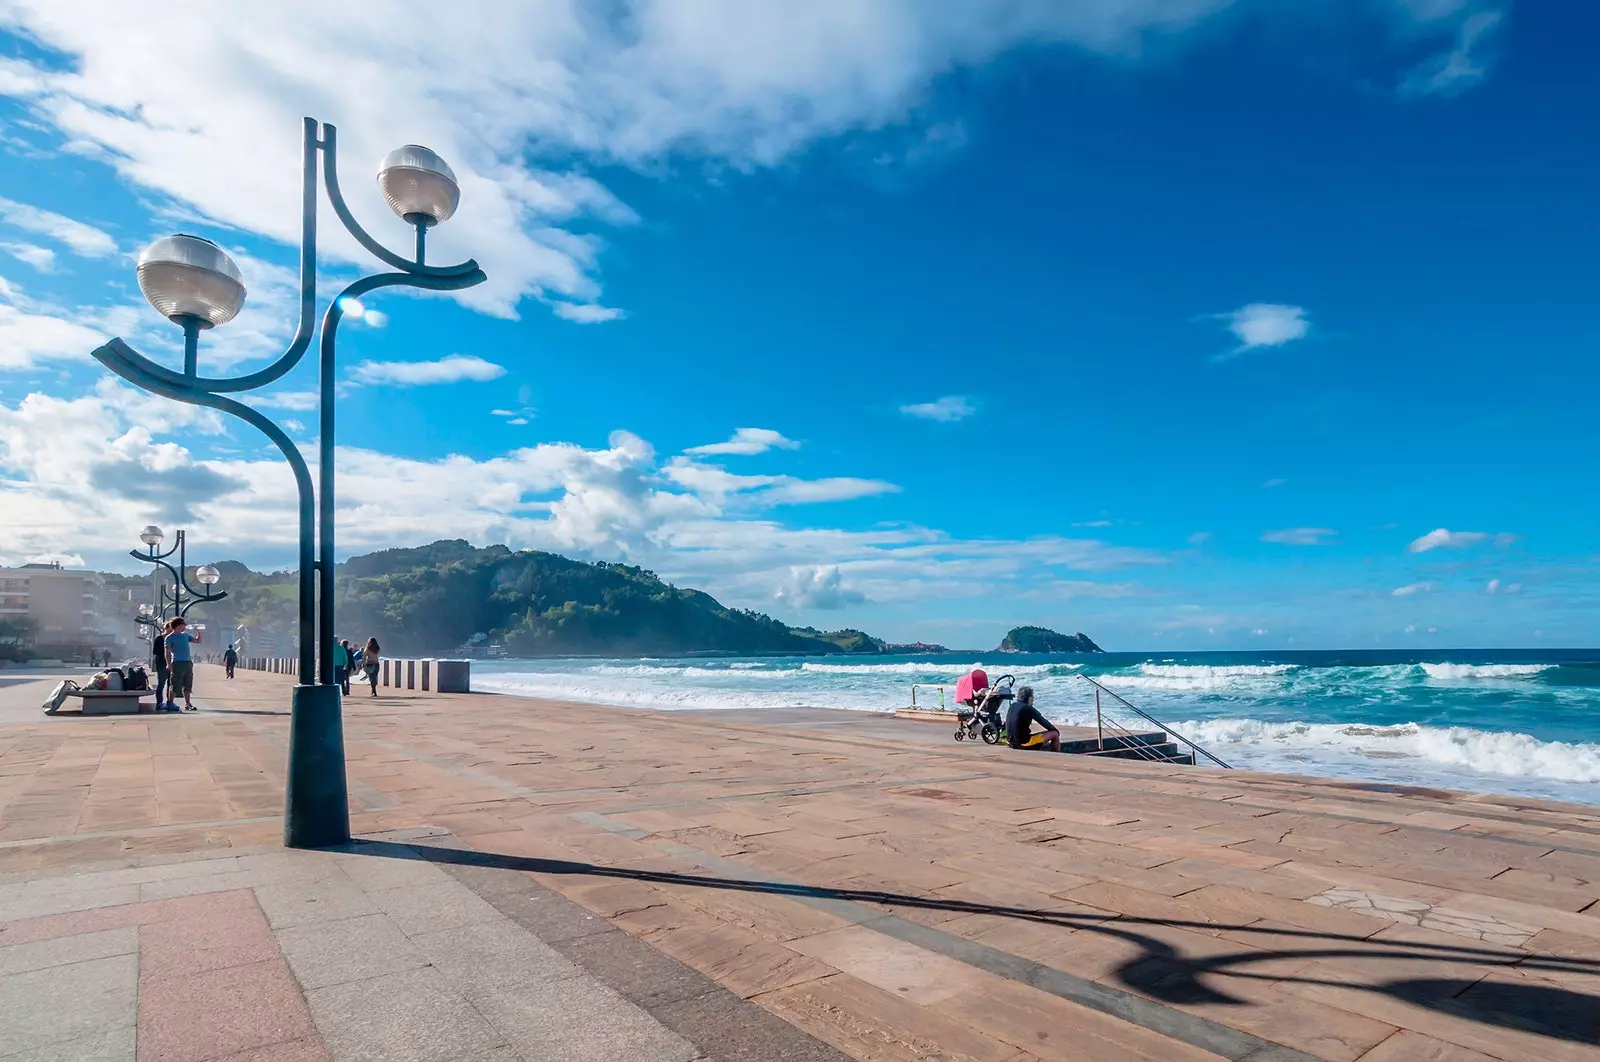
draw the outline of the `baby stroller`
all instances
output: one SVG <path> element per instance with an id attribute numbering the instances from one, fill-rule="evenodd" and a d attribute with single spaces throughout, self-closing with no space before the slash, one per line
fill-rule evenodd
<path id="1" fill-rule="evenodd" d="M 1005 728 L 1004 710 L 1006 702 L 1013 698 L 1014 676 L 1003 675 L 991 685 L 986 672 L 975 668 L 971 673 L 958 679 L 956 693 L 957 709 L 959 723 L 953 735 L 957 741 L 980 738 L 989 745 L 997 744 L 1002 738 Z"/>

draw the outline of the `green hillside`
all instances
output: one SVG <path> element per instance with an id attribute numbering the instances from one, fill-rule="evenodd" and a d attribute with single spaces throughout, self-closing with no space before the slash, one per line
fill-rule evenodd
<path id="1" fill-rule="evenodd" d="M 673 587 L 645 569 L 621 564 L 587 563 L 540 551 L 513 551 L 504 546 L 477 548 L 462 540 L 442 540 L 423 547 L 387 550 L 349 559 L 336 571 L 338 634 L 354 641 L 374 634 L 390 653 L 447 652 L 482 633 L 517 656 L 585 654 L 622 655 L 679 655 L 687 653 L 799 654 L 883 652 L 883 642 L 854 629 L 830 632 L 790 627 L 764 614 L 727 607 L 702 591 Z M 227 601 L 197 608 L 191 615 L 219 625 L 292 628 L 295 618 L 294 576 L 290 573 L 258 574 L 231 563 L 221 584 L 231 594 Z"/>

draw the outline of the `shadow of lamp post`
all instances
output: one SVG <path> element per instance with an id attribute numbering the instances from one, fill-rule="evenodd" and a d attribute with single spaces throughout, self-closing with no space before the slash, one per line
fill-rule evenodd
<path id="1" fill-rule="evenodd" d="M 222 249 L 207 239 L 181 234 L 158 239 L 138 257 L 139 285 L 151 305 L 183 330 L 185 354 L 182 373 L 157 364 L 116 338 L 93 351 L 94 358 L 123 378 L 157 395 L 226 412 L 255 426 L 279 448 L 295 476 L 299 501 L 299 683 L 293 691 L 283 841 L 291 847 L 321 847 L 349 841 L 349 822 L 339 687 L 333 684 L 335 344 L 338 326 L 350 301 L 380 288 L 404 286 L 440 291 L 465 289 L 488 279 L 474 261 L 437 267 L 425 263 L 426 231 L 451 217 L 459 203 L 459 186 L 449 166 L 430 149 L 410 144 L 386 155 L 376 177 L 389 207 L 415 229 L 413 257 L 407 258 L 384 247 L 355 220 L 338 185 L 335 126 L 303 119 L 300 311 L 297 331 L 284 354 L 262 369 L 233 377 L 201 377 L 198 368 L 198 334 L 231 321 L 242 308 L 247 293 L 236 265 Z M 394 271 L 371 274 L 351 283 L 327 305 L 320 328 L 318 482 L 315 489 L 303 454 L 280 427 L 256 409 L 230 396 L 275 383 L 299 363 L 311 344 L 317 308 L 316 245 L 319 157 L 322 183 L 334 213 L 359 244 Z"/>

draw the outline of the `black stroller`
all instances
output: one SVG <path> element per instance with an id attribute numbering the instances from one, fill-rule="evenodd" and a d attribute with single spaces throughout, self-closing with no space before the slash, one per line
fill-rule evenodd
<path id="1" fill-rule="evenodd" d="M 1003 675 L 991 685 L 984 670 L 978 669 L 958 681 L 957 687 L 958 721 L 954 736 L 957 741 L 980 738 L 987 744 L 996 745 L 1005 734 L 1005 703 L 1013 698 L 1015 679 L 1010 675 Z"/>

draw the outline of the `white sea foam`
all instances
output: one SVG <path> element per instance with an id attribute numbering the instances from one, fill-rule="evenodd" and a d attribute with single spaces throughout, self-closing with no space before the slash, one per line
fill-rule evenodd
<path id="1" fill-rule="evenodd" d="M 1453 681 L 1490 678 L 1512 678 L 1532 676 L 1558 666 L 1553 664 L 1485 664 L 1423 663 L 1418 665 L 1429 679 Z"/>
<path id="2" fill-rule="evenodd" d="M 1600 744 L 1543 741 L 1524 733 L 1484 731 L 1463 727 L 1434 727 L 1412 723 L 1389 725 L 1269 722 L 1253 719 L 1220 719 L 1174 723 L 1175 729 L 1226 758 L 1224 749 L 1307 754 L 1312 763 L 1327 764 L 1330 756 L 1402 757 L 1408 773 L 1419 767 L 1463 769 L 1482 774 L 1577 783 L 1600 783 Z"/>
<path id="3" fill-rule="evenodd" d="M 1296 665 L 1288 664 L 1254 665 L 1178 665 L 1143 663 L 1138 666 L 1142 674 L 1152 676 L 1185 678 L 1190 677 L 1211 678 L 1256 677 L 1283 674 L 1295 669 Z"/>

